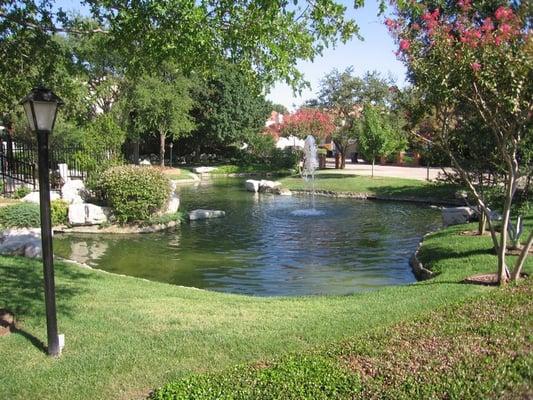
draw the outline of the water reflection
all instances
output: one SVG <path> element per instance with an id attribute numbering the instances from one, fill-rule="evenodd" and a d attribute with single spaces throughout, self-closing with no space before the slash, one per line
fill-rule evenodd
<path id="1" fill-rule="evenodd" d="M 310 199 L 306 197 L 290 197 L 265 195 L 255 196 L 233 185 L 217 184 L 216 185 L 180 188 L 182 207 L 186 209 L 204 208 L 223 209 L 227 217 L 184 224 L 177 232 L 134 236 L 57 236 L 55 242 L 57 254 L 109 271 L 165 282 L 220 291 L 260 295 L 346 294 L 378 287 L 413 282 L 414 278 L 408 265 L 408 260 L 423 234 L 439 224 L 439 214 L 429 208 L 413 205 L 325 198 L 317 198 L 314 207 L 318 213 L 311 216 L 300 216 L 298 211 L 309 209 Z"/>

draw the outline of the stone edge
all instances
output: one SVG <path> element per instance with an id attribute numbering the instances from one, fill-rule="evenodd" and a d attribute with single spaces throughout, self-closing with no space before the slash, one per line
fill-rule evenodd
<path id="1" fill-rule="evenodd" d="M 91 226 L 65 227 L 67 226 L 57 227 L 54 228 L 54 233 L 79 233 L 86 234 L 84 233 L 95 234 L 134 234 L 153 233 L 173 229 L 179 226 L 181 222 L 179 221 L 169 221 L 168 223 L 162 224 L 157 224 L 145 226 L 133 225 L 128 226 L 112 225 L 107 227 Z"/>
<path id="2" fill-rule="evenodd" d="M 430 279 L 436 276 L 434 272 L 425 268 L 421 262 L 418 257 L 419 252 L 421 249 L 427 236 L 435 232 L 429 232 L 424 236 L 409 260 L 409 263 L 414 274 L 418 281 L 422 281 Z"/>

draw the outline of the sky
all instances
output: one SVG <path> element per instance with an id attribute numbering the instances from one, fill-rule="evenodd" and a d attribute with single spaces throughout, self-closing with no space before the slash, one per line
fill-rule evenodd
<path id="1" fill-rule="evenodd" d="M 298 62 L 298 69 L 303 73 L 306 80 L 310 82 L 312 89 L 305 90 L 299 95 L 293 93 L 291 88 L 282 83 L 276 84 L 266 97 L 274 103 L 282 104 L 290 110 L 298 108 L 305 100 L 315 97 L 321 79 L 335 68 L 341 71 L 353 65 L 355 75 L 363 76 L 365 72 L 376 70 L 386 77 L 391 76 L 399 86 L 403 86 L 405 82 L 405 68 L 401 62 L 397 60 L 394 53 L 397 49 L 383 22 L 383 17 L 378 17 L 378 6 L 376 0 L 366 0 L 365 8 L 353 9 L 353 0 L 341 0 L 347 7 L 347 16 L 354 19 L 358 24 L 363 41 L 355 38 L 345 44 L 340 44 L 334 49 L 326 49 L 322 56 L 317 58 L 312 62 Z M 81 6 L 79 0 L 58 0 L 55 7 L 62 7 L 66 10 L 75 10 L 87 13 L 86 7 Z"/>
<path id="2" fill-rule="evenodd" d="M 364 41 L 355 38 L 347 43 L 325 51 L 322 57 L 317 58 L 312 62 L 300 62 L 297 67 L 304 75 L 306 80 L 310 82 L 312 89 L 303 91 L 301 96 L 293 94 L 292 89 L 285 84 L 280 83 L 274 86 L 267 98 L 276 103 L 282 104 L 290 110 L 294 110 L 306 100 L 315 97 L 321 78 L 334 69 L 343 70 L 350 66 L 354 66 L 354 74 L 361 76 L 367 71 L 379 71 L 385 77 L 392 76 L 400 87 L 405 84 L 405 76 L 406 70 L 402 63 L 396 59 L 395 52 L 397 48 L 383 23 L 383 17 L 378 17 L 378 8 L 376 0 L 367 0 L 364 8 L 353 10 L 353 1 L 343 1 L 348 8 L 348 16 L 354 19 L 357 23 Z"/>

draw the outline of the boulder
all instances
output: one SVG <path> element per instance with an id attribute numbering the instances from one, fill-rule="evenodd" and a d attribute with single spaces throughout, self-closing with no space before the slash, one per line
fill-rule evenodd
<path id="1" fill-rule="evenodd" d="M 274 189 L 274 193 L 278 195 L 287 196 L 292 196 L 292 192 L 288 189 L 286 188 L 278 187 Z"/>
<path id="2" fill-rule="evenodd" d="M 22 201 L 27 202 L 38 204 L 40 203 L 39 196 L 39 191 L 35 191 L 30 193 L 22 198 Z M 60 194 L 55 191 L 51 191 L 50 194 L 50 199 L 51 201 L 60 199 Z"/>
<path id="3" fill-rule="evenodd" d="M 195 220 L 206 219 L 224 217 L 225 215 L 225 211 L 217 210 L 198 209 L 190 212 L 189 213 L 189 220 Z"/>
<path id="4" fill-rule="evenodd" d="M 165 212 L 165 214 L 173 214 L 177 212 L 179 208 L 180 203 L 180 199 L 176 196 L 172 196 L 167 206 L 167 208 Z"/>
<path id="5" fill-rule="evenodd" d="M 193 168 L 193 172 L 196 173 L 202 174 L 203 173 L 208 173 L 213 171 L 217 169 L 216 167 L 210 167 L 200 166 L 202 167 L 197 167 Z"/>
<path id="6" fill-rule="evenodd" d="M 68 180 L 63 186 L 61 191 L 63 200 L 70 204 L 80 204 L 84 202 L 83 197 L 85 193 L 85 185 L 83 181 L 78 179 L 74 180 Z"/>
<path id="7" fill-rule="evenodd" d="M 101 207 L 93 204 L 85 203 L 80 204 L 70 204 L 68 212 L 68 220 L 69 224 L 73 226 L 88 225 L 99 225 L 108 221 L 109 209 L 105 207 Z"/>
<path id="8" fill-rule="evenodd" d="M 266 180 L 262 180 L 260 181 L 259 182 L 259 191 L 267 191 L 272 190 L 282 185 L 280 184 L 282 183 Z"/>
<path id="9" fill-rule="evenodd" d="M 16 255 L 34 258 L 41 257 L 42 255 L 42 249 L 40 228 L 18 228 L 14 229 L 9 229 L 3 232 L 0 237 L 0 254 L 5 255 Z"/>
<path id="10" fill-rule="evenodd" d="M 470 207 L 462 206 L 464 207 L 460 207 L 444 208 L 442 210 L 442 214 L 443 224 L 446 226 L 452 225 L 463 224 L 469 222 L 476 212 Z"/>
<path id="11" fill-rule="evenodd" d="M 260 181 L 249 179 L 250 180 L 246 180 L 245 185 L 247 191 L 256 192 L 258 192 L 260 187 Z"/>
<path id="12" fill-rule="evenodd" d="M 148 159 L 144 159 L 139 162 L 139 165 L 146 166 L 151 166 L 151 161 Z"/>

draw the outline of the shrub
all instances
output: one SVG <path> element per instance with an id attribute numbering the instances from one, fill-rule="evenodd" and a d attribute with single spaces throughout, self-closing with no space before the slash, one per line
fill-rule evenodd
<path id="1" fill-rule="evenodd" d="M 0 226 L 5 227 L 40 227 L 40 209 L 38 204 L 22 202 L 23 203 L 14 204 L 0 208 Z"/>
<path id="2" fill-rule="evenodd" d="M 63 200 L 55 200 L 51 202 L 51 217 L 53 226 L 59 225 L 63 225 L 67 224 L 68 220 L 68 212 L 69 204 Z"/>
<path id="3" fill-rule="evenodd" d="M 122 223 L 127 222 L 144 221 L 148 219 L 167 204 L 170 194 L 170 181 L 160 170 L 151 167 L 133 166 L 119 166 L 110 168 L 103 173 L 99 183 L 99 185 L 106 203 L 111 207 L 117 220 Z"/>
<path id="4" fill-rule="evenodd" d="M 31 189 L 28 189 L 30 188 L 23 186 L 19 186 L 14 192 L 12 197 L 16 199 L 20 199 L 31 193 Z"/>

